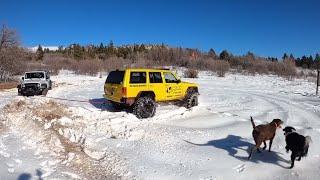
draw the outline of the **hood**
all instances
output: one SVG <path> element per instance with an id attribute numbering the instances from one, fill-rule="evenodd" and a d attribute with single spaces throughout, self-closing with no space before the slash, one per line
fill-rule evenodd
<path id="1" fill-rule="evenodd" d="M 40 79 L 35 78 L 31 79 L 24 79 L 26 80 L 22 81 L 22 84 L 35 83 L 43 83 L 46 81 L 44 79 Z"/>
<path id="2" fill-rule="evenodd" d="M 182 81 L 181 82 L 181 83 L 192 86 L 192 85 L 195 86 L 199 86 L 195 83 L 193 83 Z"/>

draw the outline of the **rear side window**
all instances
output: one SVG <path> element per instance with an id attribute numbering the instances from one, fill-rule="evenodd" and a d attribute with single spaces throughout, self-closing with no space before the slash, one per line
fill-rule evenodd
<path id="1" fill-rule="evenodd" d="M 111 72 L 110 72 L 106 80 L 106 83 L 115 84 L 120 84 L 122 83 L 124 78 L 124 73 L 126 72 L 122 71 L 113 71 Z"/>
<path id="2" fill-rule="evenodd" d="M 130 75 L 130 83 L 134 84 L 137 83 L 146 83 L 146 72 L 131 72 Z"/>
<path id="3" fill-rule="evenodd" d="M 162 79 L 161 72 L 150 72 L 149 75 L 150 83 L 162 83 Z"/>

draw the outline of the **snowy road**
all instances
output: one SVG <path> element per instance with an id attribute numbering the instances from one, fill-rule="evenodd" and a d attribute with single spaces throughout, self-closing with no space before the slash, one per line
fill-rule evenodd
<path id="1" fill-rule="evenodd" d="M 62 165 L 61 154 L 68 150 L 68 157 L 75 154 L 76 158 L 70 160 L 71 164 L 84 158 L 92 159 L 97 168 L 104 168 L 111 172 L 111 177 L 120 176 L 125 178 L 152 179 L 232 179 L 236 177 L 240 179 L 317 179 L 320 175 L 320 143 L 317 139 L 320 133 L 320 98 L 312 95 L 314 90 L 314 84 L 301 80 L 288 81 L 274 76 L 257 76 L 229 75 L 223 79 L 202 72 L 199 79 L 187 79 L 199 83 L 200 87 L 200 105 L 190 110 L 172 105 L 159 104 L 155 117 L 148 119 L 140 120 L 131 114 L 124 111 L 114 111 L 102 98 L 104 80 L 97 77 L 79 76 L 64 73 L 54 77 L 55 85 L 54 89 L 48 93 L 47 97 L 17 98 L 11 92 L 0 92 L 1 100 L 1 107 L 12 100 L 18 104 L 22 102 L 26 107 L 13 111 L 9 107 L 6 121 L 10 126 L 7 133 L 2 134 L 2 143 L 4 148 L 15 150 L 17 145 L 7 145 L 9 140 L 4 138 L 30 137 L 30 142 L 43 143 L 36 138 L 40 136 L 40 131 L 58 138 L 61 142 L 66 140 L 74 145 L 81 145 L 82 151 L 70 150 L 62 143 L 63 148 L 59 149 L 49 143 L 44 144 L 58 152 L 56 156 L 50 157 L 43 156 L 42 158 L 61 159 L 56 163 L 55 167 Z M 313 139 L 308 157 L 297 163 L 294 169 L 289 170 L 289 155 L 284 150 L 285 143 L 282 131 L 278 130 L 272 148 L 272 152 L 255 153 L 251 160 L 247 160 L 248 155 L 247 151 L 254 143 L 251 135 L 252 129 L 249 119 L 250 115 L 254 117 L 256 124 L 269 122 L 274 118 L 281 118 L 288 125 L 296 127 L 299 133 L 306 135 L 310 135 Z M 66 105 L 67 111 L 54 118 L 48 118 L 42 114 L 47 109 L 41 108 L 50 101 Z M 62 177 L 76 177 L 87 178 L 87 173 L 71 171 L 73 176 L 64 176 L 59 169 L 47 176 L 47 178 Z M 15 177 L 9 174 L 19 175 L 10 172 L 5 155 L 1 154 L 2 162 L 1 177 Z M 26 156 L 31 159 L 33 168 L 27 171 L 37 177 L 36 173 L 41 163 L 37 156 Z M 14 158 L 23 159 L 24 154 L 34 154 L 34 152 L 17 152 Z M 23 128 L 26 124 L 21 123 L 21 119 L 28 119 L 35 123 L 26 125 L 33 128 Z M 32 120 L 35 116 L 39 117 L 38 121 Z M 30 116 L 26 116 L 26 112 L 32 112 Z M 18 133 L 19 128 L 25 131 Z M 22 144 L 16 148 L 27 146 Z M 40 147 L 39 152 L 44 151 Z"/>

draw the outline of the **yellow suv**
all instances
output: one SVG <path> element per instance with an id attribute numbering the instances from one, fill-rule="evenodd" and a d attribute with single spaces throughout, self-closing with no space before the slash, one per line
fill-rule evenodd
<path id="1" fill-rule="evenodd" d="M 114 108 L 132 107 L 133 114 L 134 114 L 139 118 L 146 118 L 154 116 L 156 109 L 156 102 L 173 101 L 181 101 L 186 108 L 190 108 L 198 105 L 198 85 L 194 83 L 183 82 L 173 73 L 168 69 L 127 69 L 123 70 L 116 70 L 110 72 L 105 82 L 104 89 L 104 97 L 111 102 Z"/>

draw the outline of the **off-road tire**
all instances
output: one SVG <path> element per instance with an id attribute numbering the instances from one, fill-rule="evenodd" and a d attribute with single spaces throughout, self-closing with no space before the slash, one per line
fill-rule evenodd
<path id="1" fill-rule="evenodd" d="M 52 90 L 52 81 L 50 80 L 49 84 L 49 88 L 47 89 Z"/>
<path id="2" fill-rule="evenodd" d="M 41 91 L 39 95 L 43 95 L 46 96 L 48 92 L 48 89 L 44 89 L 43 91 L 42 89 L 42 93 Z"/>
<path id="3" fill-rule="evenodd" d="M 135 114 L 137 118 L 141 119 L 146 118 L 153 117 L 155 115 L 156 109 L 156 104 L 154 100 L 150 97 L 149 96 L 145 96 L 137 99 L 133 106 L 133 114 Z"/>
<path id="4" fill-rule="evenodd" d="M 198 93 L 194 90 L 188 90 L 188 91 L 185 98 L 183 104 L 184 102 L 184 106 L 188 109 L 189 109 L 195 106 L 198 106 Z"/>
<path id="5" fill-rule="evenodd" d="M 20 83 L 17 87 L 18 92 L 18 96 L 22 96 L 21 90 L 21 86 Z M 19 93 L 19 91 L 20 91 L 20 92 Z"/>

